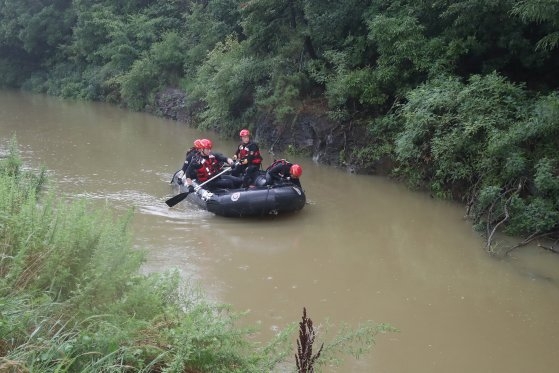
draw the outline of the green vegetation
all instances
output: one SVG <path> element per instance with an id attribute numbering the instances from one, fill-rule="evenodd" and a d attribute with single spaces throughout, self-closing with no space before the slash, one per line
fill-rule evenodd
<path id="1" fill-rule="evenodd" d="M 128 227 L 130 216 L 115 221 L 108 210 L 95 211 L 83 201 L 70 202 L 56 199 L 53 192 L 44 191 L 44 171 L 37 175 L 21 170 L 22 162 L 13 139 L 9 156 L 0 160 L 0 372 L 253 372 L 269 372 L 293 357 L 290 339 L 295 327 L 288 327 L 266 345 L 250 341 L 251 330 L 239 328 L 236 323 L 240 316 L 226 306 L 207 303 L 199 291 L 183 283 L 177 273 L 141 275 L 139 269 L 144 260 L 144 253 L 131 248 L 131 233 Z M 357 354 L 372 347 L 376 334 L 394 329 L 386 325 L 367 324 L 355 330 L 342 330 L 336 339 L 325 348 L 324 358 L 314 361 L 317 365 L 335 362 L 341 354 Z"/>
<path id="2" fill-rule="evenodd" d="M 398 171 L 409 180 L 419 184 L 428 184 L 432 192 L 444 196 L 467 197 L 471 216 L 490 233 L 491 229 L 503 221 L 506 233 L 538 236 L 557 231 L 559 219 L 559 155 L 556 150 L 559 146 L 559 98 L 555 93 L 535 98 L 530 97 L 520 86 L 512 84 L 496 74 L 482 76 L 472 76 L 467 83 L 461 83 L 455 78 L 443 78 L 435 79 L 409 92 L 407 96 L 407 101 L 397 113 L 389 117 L 392 122 L 405 129 L 394 134 L 394 152 L 400 164 Z"/>
<path id="3" fill-rule="evenodd" d="M 196 105 L 194 122 L 202 128 L 211 128 L 229 136 L 247 123 L 255 123 L 264 115 L 282 126 L 290 125 L 309 102 L 329 113 L 351 139 L 353 133 L 369 133 L 371 142 L 340 151 L 340 162 L 370 166 L 380 159 L 391 159 L 395 165 L 395 174 L 416 187 L 430 189 L 435 196 L 461 199 L 468 207 L 475 224 L 484 228 L 488 235 L 497 226 L 524 237 L 559 236 L 559 198 L 556 186 L 559 175 L 557 101 L 559 79 L 559 4 L 551 1 L 521 0 L 432 0 L 424 1 L 364 0 L 259 0 L 179 1 L 53 0 L 41 3 L 34 0 L 4 0 L 0 5 L 0 87 L 18 87 L 60 96 L 116 103 L 138 111 L 153 108 L 155 95 L 167 86 L 186 91 L 189 105 Z"/>

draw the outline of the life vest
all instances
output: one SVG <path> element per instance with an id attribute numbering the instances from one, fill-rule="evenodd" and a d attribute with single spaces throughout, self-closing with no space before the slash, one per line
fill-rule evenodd
<path id="1" fill-rule="evenodd" d="M 242 143 L 240 144 L 236 153 L 239 160 L 243 160 L 248 158 L 250 154 L 251 156 L 252 154 L 252 159 L 251 163 L 255 165 L 260 165 L 262 161 L 262 157 L 259 150 L 257 150 L 251 153 L 249 146 L 253 144 L 250 142 L 246 144 Z"/>
<path id="2" fill-rule="evenodd" d="M 212 153 L 207 157 L 200 157 L 200 166 L 195 173 L 197 174 L 196 178 L 199 182 L 203 182 L 209 179 L 218 172 L 219 166 L 219 162 Z"/>

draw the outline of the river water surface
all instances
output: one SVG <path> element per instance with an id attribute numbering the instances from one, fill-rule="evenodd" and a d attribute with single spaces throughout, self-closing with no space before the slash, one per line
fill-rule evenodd
<path id="1" fill-rule="evenodd" d="M 14 133 L 27 166 L 37 168 L 44 164 L 60 191 L 69 196 L 83 197 L 123 213 L 134 207 L 133 231 L 135 247 L 147 249 L 149 255 L 144 271 L 180 270 L 186 279 L 199 283 L 211 299 L 230 304 L 237 311 L 249 311 L 244 321 L 259 328 L 258 337 L 265 341 L 279 329 L 300 320 L 304 306 L 316 327 L 324 323 L 357 325 L 368 320 L 389 323 L 401 331 L 378 336 L 375 350 L 357 360 L 347 358 L 344 364 L 330 372 L 436 373 L 505 372 L 559 372 L 559 260 L 557 256 L 533 247 L 518 248 L 509 259 L 497 260 L 483 250 L 484 241 L 464 218 L 463 206 L 433 199 L 380 177 L 352 175 L 335 168 L 318 165 L 305 158 L 289 158 L 303 165 L 302 183 L 309 203 L 297 214 L 259 219 L 219 218 L 184 202 L 170 209 L 163 202 L 174 194 L 168 181 L 184 160 L 184 154 L 195 138 L 208 137 L 214 141 L 214 150 L 232 155 L 237 142 L 218 138 L 215 134 L 189 129 L 182 124 L 101 104 L 65 102 L 50 97 L 0 91 L 0 148 L 4 150 Z M 274 158 L 263 148 L 266 165 Z"/>

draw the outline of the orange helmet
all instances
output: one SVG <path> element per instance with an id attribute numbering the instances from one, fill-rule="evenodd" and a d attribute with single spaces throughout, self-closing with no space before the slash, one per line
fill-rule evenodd
<path id="1" fill-rule="evenodd" d="M 302 174 L 302 168 L 301 166 L 297 164 L 293 164 L 290 168 L 290 172 L 291 176 L 295 178 L 299 178 Z"/>
<path id="2" fill-rule="evenodd" d="M 207 139 L 201 139 L 200 141 L 201 145 L 201 149 L 212 149 L 213 145 L 211 140 Z"/>
<path id="3" fill-rule="evenodd" d="M 250 136 L 250 131 L 247 129 L 242 129 L 239 134 L 240 137 L 249 136 Z"/>
<path id="4" fill-rule="evenodd" d="M 193 146 L 197 149 L 201 149 L 202 148 L 201 139 L 196 139 L 193 144 L 195 145 Z"/>

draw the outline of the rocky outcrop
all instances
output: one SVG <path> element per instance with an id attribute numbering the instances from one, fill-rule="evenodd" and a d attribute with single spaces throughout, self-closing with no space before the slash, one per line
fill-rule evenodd
<path id="1" fill-rule="evenodd" d="M 186 100 L 187 96 L 185 92 L 176 88 L 168 88 L 156 94 L 154 114 L 181 122 L 191 126 L 195 125 L 194 120 L 196 113 L 203 109 L 203 104 L 199 103 L 192 105 L 187 105 Z"/>
<path id="2" fill-rule="evenodd" d="M 364 167 L 354 158 L 355 150 L 358 150 L 373 142 L 365 128 L 347 123 L 336 122 L 328 117 L 326 103 L 319 101 L 304 103 L 296 114 L 281 121 L 277 120 L 273 113 L 261 113 L 251 127 L 255 139 L 262 149 L 267 149 L 273 154 L 284 154 L 289 153 L 306 154 L 318 163 L 332 165 L 346 168 L 348 172 L 372 174 L 388 174 L 392 166 L 390 160 L 380 160 L 371 165 Z M 205 107 L 202 103 L 187 106 L 186 93 L 178 89 L 169 88 L 157 94 L 155 102 L 156 106 L 155 114 L 185 123 L 190 126 L 195 126 L 195 115 Z"/>

